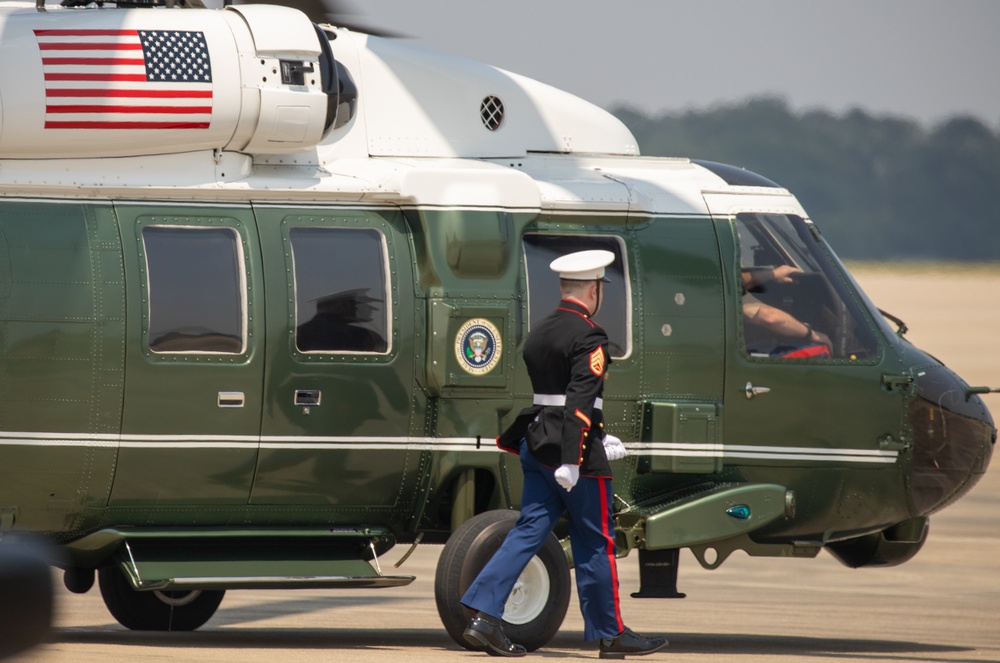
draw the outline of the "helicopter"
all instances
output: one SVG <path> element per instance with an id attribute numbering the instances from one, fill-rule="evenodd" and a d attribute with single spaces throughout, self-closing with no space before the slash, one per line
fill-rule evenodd
<path id="1" fill-rule="evenodd" d="M 904 326 L 870 302 L 793 194 L 761 174 L 704 159 L 643 157 L 629 129 L 606 111 L 548 85 L 493 67 L 311 19 L 295 8 L 256 4 L 165 9 L 134 2 L 105 8 L 0 6 L 0 536 L 43 536 L 70 592 L 99 591 L 115 620 L 134 630 L 194 630 L 209 621 L 230 589 L 400 587 L 414 576 L 385 574 L 380 560 L 394 545 L 443 544 L 435 580 L 435 600 L 446 632 L 462 647 L 469 614 L 458 599 L 516 521 L 522 479 L 519 466 L 493 442 L 534 399 L 519 350 L 530 328 L 558 304 L 558 281 L 547 265 L 563 253 L 601 248 L 615 254 L 599 315 L 613 360 L 602 404 L 606 429 L 623 440 L 631 455 L 613 463 L 617 556 L 638 558 L 641 598 L 678 598 L 678 553 L 687 547 L 704 569 L 718 569 L 735 550 L 754 556 L 810 558 L 825 550 L 849 567 L 899 565 L 915 556 L 927 538 L 929 517 L 965 495 L 986 471 L 998 436 L 982 392 L 906 339 Z M 510 637 L 532 651 L 550 641 L 568 610 L 571 563 L 565 531 L 557 530 L 527 567 L 504 615 Z"/>

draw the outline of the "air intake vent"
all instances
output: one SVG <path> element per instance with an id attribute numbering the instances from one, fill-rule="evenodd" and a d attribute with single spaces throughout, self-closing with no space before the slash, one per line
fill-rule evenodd
<path id="1" fill-rule="evenodd" d="M 504 108 L 503 103 L 497 96 L 488 96 L 482 100 L 480 111 L 482 121 L 485 127 L 491 131 L 496 131 L 502 126 L 504 119 Z"/>

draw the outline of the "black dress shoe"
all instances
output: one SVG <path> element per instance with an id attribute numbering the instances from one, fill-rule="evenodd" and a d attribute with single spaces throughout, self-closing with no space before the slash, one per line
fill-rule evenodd
<path id="1" fill-rule="evenodd" d="M 604 638 L 600 640 L 599 651 L 599 659 L 624 659 L 626 655 L 644 655 L 653 653 L 667 646 L 668 642 L 666 638 L 662 637 L 648 638 L 637 634 L 626 627 L 621 634 L 612 638 Z"/>
<path id="2" fill-rule="evenodd" d="M 478 648 L 485 649 L 490 655 L 516 657 L 523 656 L 527 653 L 525 647 L 511 642 L 504 633 L 499 619 L 480 612 L 475 615 L 463 634 L 467 642 Z"/>

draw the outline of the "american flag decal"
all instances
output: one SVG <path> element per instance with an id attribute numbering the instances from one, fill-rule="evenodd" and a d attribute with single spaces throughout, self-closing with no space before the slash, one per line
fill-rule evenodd
<path id="1" fill-rule="evenodd" d="M 208 129 L 211 121 L 213 91 L 211 65 L 204 33 L 186 31 L 67 29 L 42 29 L 34 31 L 42 59 L 46 98 L 45 129 Z"/>

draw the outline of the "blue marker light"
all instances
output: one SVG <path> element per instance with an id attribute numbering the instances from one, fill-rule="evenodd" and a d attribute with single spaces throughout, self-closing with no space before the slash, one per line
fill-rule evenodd
<path id="1" fill-rule="evenodd" d="M 738 505 L 727 509 L 726 514 L 732 517 L 743 520 L 749 519 L 751 515 L 751 511 L 749 507 L 745 505 Z"/>

